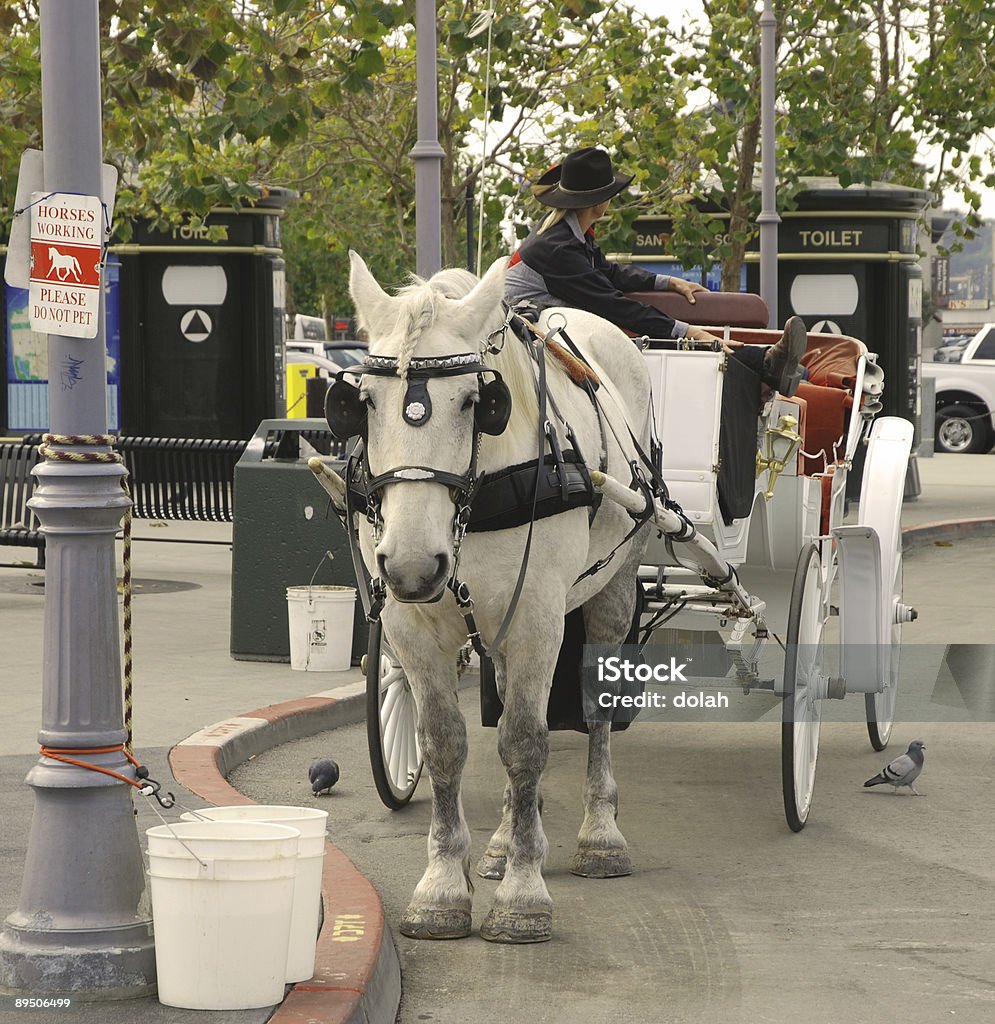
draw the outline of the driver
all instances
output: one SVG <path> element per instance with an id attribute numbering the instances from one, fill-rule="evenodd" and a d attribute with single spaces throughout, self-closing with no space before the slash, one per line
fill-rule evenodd
<path id="1" fill-rule="evenodd" d="M 685 280 L 607 261 L 594 238 L 593 226 L 605 213 L 612 198 L 629 186 L 633 176 L 614 172 L 608 153 L 594 146 L 574 151 L 538 180 L 532 190 L 539 202 L 553 209 L 511 256 L 506 281 L 506 300 L 511 305 L 529 301 L 540 311 L 552 306 L 573 307 L 589 311 L 628 331 L 655 339 L 689 339 L 719 342 L 727 353 L 750 369 L 757 379 L 757 410 L 761 403 L 760 382 L 787 397 L 793 396 L 804 373 L 799 362 L 805 350 L 807 338 L 803 321 L 798 317 L 788 318 L 781 340 L 774 346 L 751 345 L 731 340 L 724 342 L 703 328 L 689 325 L 627 295 L 631 292 L 657 290 L 679 292 L 693 305 L 696 293 L 708 291 L 703 286 Z"/>

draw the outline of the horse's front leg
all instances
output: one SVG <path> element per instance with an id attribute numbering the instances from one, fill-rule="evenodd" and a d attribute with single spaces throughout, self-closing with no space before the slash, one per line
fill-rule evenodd
<path id="1" fill-rule="evenodd" d="M 428 841 L 428 865 L 400 922 L 400 932 L 411 938 L 445 939 L 466 937 L 471 929 L 472 884 L 469 875 L 470 834 L 463 813 L 460 791 L 467 750 L 465 720 L 457 704 L 455 658 L 446 656 L 444 664 L 440 661 L 430 673 L 417 669 L 408 673 L 419 711 L 418 736 L 421 750 L 432 786 L 432 815 Z"/>
<path id="2" fill-rule="evenodd" d="M 498 830 L 506 852 L 504 876 L 496 891 L 493 907 L 481 927 L 481 937 L 491 941 L 513 943 L 544 942 L 551 937 L 552 902 L 542 876 L 542 866 L 548 849 L 539 813 L 539 782 L 547 761 L 549 748 L 546 709 L 559 638 L 553 643 L 537 643 L 533 632 L 533 642 L 508 643 L 507 667 L 508 679 L 504 700 L 504 710 L 498 726 L 498 751 L 508 775 L 504 814 L 510 825 L 506 833 Z"/>
<path id="3" fill-rule="evenodd" d="M 476 867 L 477 874 L 482 877 L 500 881 L 504 876 L 512 828 L 512 816 L 511 783 L 507 781 L 504 789 L 501 819 Z M 503 704 L 506 697 L 506 667 L 503 655 L 495 652 L 493 659 L 498 695 Z M 542 814 L 543 802 L 541 788 L 537 797 L 538 812 Z"/>

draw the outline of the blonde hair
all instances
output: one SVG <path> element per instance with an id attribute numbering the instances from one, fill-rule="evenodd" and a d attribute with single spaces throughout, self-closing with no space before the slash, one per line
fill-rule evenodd
<path id="1" fill-rule="evenodd" d="M 562 220 L 571 210 L 564 208 L 552 210 L 543 221 L 537 232 L 540 235 L 554 226 Z"/>

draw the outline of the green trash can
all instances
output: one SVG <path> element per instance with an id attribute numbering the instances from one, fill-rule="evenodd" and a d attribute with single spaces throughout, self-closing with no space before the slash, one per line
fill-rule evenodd
<path id="1" fill-rule="evenodd" d="M 341 456 L 338 472 L 344 472 L 345 447 L 333 439 L 323 419 L 276 419 L 262 421 L 235 468 L 230 639 L 230 653 L 236 660 L 291 661 L 286 588 L 310 583 L 357 587 L 347 537 L 325 494 L 306 464 L 312 454 Z M 361 599 L 356 599 L 351 663 L 358 664 L 367 647 L 368 631 Z"/>

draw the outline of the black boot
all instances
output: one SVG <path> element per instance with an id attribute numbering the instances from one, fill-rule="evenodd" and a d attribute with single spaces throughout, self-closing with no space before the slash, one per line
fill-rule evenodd
<path id="1" fill-rule="evenodd" d="M 794 395 L 803 376 L 803 369 L 799 362 L 805 352 L 807 343 L 807 331 L 801 317 L 793 316 L 787 320 L 781 340 L 765 352 L 763 367 L 763 382 L 786 398 Z"/>

